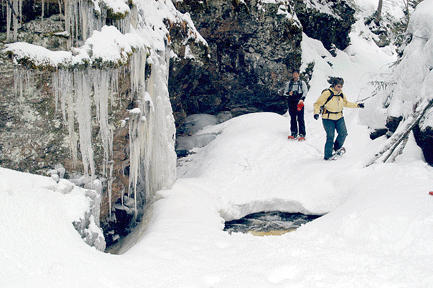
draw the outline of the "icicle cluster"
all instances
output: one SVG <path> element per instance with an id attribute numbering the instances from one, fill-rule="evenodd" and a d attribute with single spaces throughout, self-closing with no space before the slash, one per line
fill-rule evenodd
<path id="1" fill-rule="evenodd" d="M 73 73 L 70 73 L 70 71 L 63 69 L 59 69 L 55 74 L 54 72 L 53 83 L 54 91 L 56 107 L 57 112 L 57 106 L 58 100 L 60 97 L 63 120 L 66 127 L 68 127 L 69 141 L 70 153 L 73 161 L 74 167 L 77 162 L 77 145 L 78 137 L 76 132 L 74 128 L 75 118 L 74 114 L 76 109 L 75 107 L 73 89 L 74 85 L 73 78 Z"/>
<path id="2" fill-rule="evenodd" d="M 69 36 L 68 49 L 78 44 L 80 40 L 84 41 L 91 35 L 94 30 L 100 30 L 106 24 L 108 16 L 108 11 L 113 11 L 115 17 L 120 19 L 113 21 L 117 28 L 123 33 L 128 33 L 130 28 L 131 12 L 127 4 L 123 1 L 110 1 L 106 2 L 102 1 L 99 2 L 83 0 L 67 0 L 63 1 L 59 1 L 59 10 L 62 14 L 62 4 L 65 18 L 65 30 Z M 23 0 L 5 0 L 6 4 L 6 18 L 7 42 L 13 41 L 17 41 L 18 35 L 18 30 L 21 26 L 23 17 L 22 12 Z M 43 23 L 45 15 L 45 1 L 42 0 L 41 22 Z M 13 28 L 13 37 L 11 37 L 11 28 Z M 136 13 L 136 8 L 133 12 Z"/>
<path id="3" fill-rule="evenodd" d="M 7 44 L 7 50 L 14 55 L 15 59 L 25 59 L 39 67 L 48 67 L 55 70 L 53 74 L 53 89 L 57 111 L 61 112 L 63 123 L 67 128 L 69 139 L 71 160 L 76 164 L 80 153 L 84 171 L 89 183 L 94 183 L 97 176 L 103 176 L 107 181 L 109 203 L 111 212 L 112 197 L 113 171 L 114 167 L 113 142 L 115 125 L 109 118 L 111 108 L 119 96 L 118 89 L 119 75 L 129 70 L 131 98 L 134 108 L 129 111 L 128 123 L 129 127 L 129 179 L 128 196 L 135 198 L 135 212 L 144 207 L 138 206 L 147 203 L 156 191 L 170 187 L 175 182 L 176 156 L 174 149 L 175 135 L 174 119 L 168 93 L 168 69 L 170 54 L 166 37 L 168 32 L 164 27 L 164 17 L 154 19 L 151 11 L 163 10 L 174 18 L 181 16 L 170 3 L 144 0 L 134 4 L 131 9 L 123 0 L 114 1 L 117 5 L 100 2 L 92 2 L 81 0 L 66 0 L 62 6 L 65 17 L 65 30 L 69 36 L 68 51 L 50 51 L 39 46 L 22 43 Z M 16 88 L 20 101 L 24 101 L 23 91 L 30 82 L 29 72 L 18 68 L 16 78 Z M 94 156 L 95 144 L 102 147 L 102 163 L 95 163 Z M 8 36 L 12 23 L 15 30 L 18 26 L 11 19 L 12 12 L 8 11 Z M 117 27 L 105 26 L 107 18 L 113 17 L 110 22 Z M 96 139 L 91 131 L 99 131 Z"/>
<path id="4" fill-rule="evenodd" d="M 100 30 L 105 23 L 107 17 L 107 13 L 105 9 L 99 9 L 99 16 L 95 17 L 94 5 L 90 1 L 74 0 L 64 0 L 65 8 L 65 30 L 70 35 L 68 44 L 69 48 L 75 44 L 77 44 L 80 39 L 84 41 L 89 37 L 94 30 Z"/>
<path id="5" fill-rule="evenodd" d="M 17 41 L 18 31 L 19 28 L 22 23 L 20 23 L 22 18 L 22 5 L 23 0 L 5 0 L 6 4 L 6 23 L 7 37 L 6 41 L 10 41 L 11 39 L 11 24 L 13 28 L 13 41 Z"/>
<path id="6" fill-rule="evenodd" d="M 92 134 L 92 119 L 95 118 L 99 128 L 99 137 L 101 141 L 103 149 L 103 155 L 102 170 L 98 173 L 108 178 L 108 193 L 111 200 L 111 190 L 113 167 L 113 128 L 108 119 L 109 111 L 109 100 L 114 101 L 113 95 L 117 93 L 118 77 L 118 70 L 114 69 L 104 70 L 89 68 L 84 70 L 78 69 L 71 70 L 63 69 L 58 69 L 54 74 L 53 86 L 56 102 L 60 101 L 61 109 L 65 126 L 68 127 L 71 156 L 74 162 L 77 160 L 77 143 L 79 138 L 80 148 L 85 176 L 86 175 L 94 179 L 97 173 L 93 157 Z M 76 121 L 78 122 L 79 132 L 78 138 L 74 126 Z M 92 103 L 94 103 L 96 113 L 95 117 L 92 117 Z M 91 96 L 91 95 L 93 95 L 93 102 Z"/>
<path id="7" fill-rule="evenodd" d="M 168 92 L 168 50 L 158 53 L 154 52 L 149 58 L 146 50 L 139 50 L 131 56 L 130 69 L 131 96 L 137 107 L 129 111 L 129 118 L 130 184 L 128 195 L 135 199 L 135 208 L 137 212 L 137 199 L 148 200 L 156 191 L 171 185 L 175 179 L 176 156 L 174 150 L 175 127 Z M 83 164 L 84 172 L 93 179 L 97 173 L 93 157 L 92 130 L 92 119 L 94 118 L 99 126 L 99 135 L 103 149 L 103 156 L 102 171 L 98 171 L 108 179 L 108 193 L 111 206 L 111 190 L 113 167 L 113 126 L 108 119 L 110 103 L 114 101 L 114 96 L 117 92 L 119 70 L 115 69 L 58 69 L 54 74 L 53 86 L 56 102 L 59 102 L 64 124 L 68 127 L 71 156 L 73 160 L 77 160 L 77 146 L 78 138 Z M 137 191 L 139 179 L 144 179 L 144 191 Z M 146 62 L 151 68 L 150 76 L 146 80 Z M 79 135 L 75 132 L 74 123 L 78 121 Z M 92 110 L 96 111 L 93 118 Z"/>
<path id="8" fill-rule="evenodd" d="M 137 194 L 138 175 L 143 175 L 145 180 L 143 197 L 147 200 L 157 191 L 174 182 L 175 178 L 176 155 L 173 149 L 174 145 L 175 129 L 169 97 L 167 84 L 168 82 L 168 60 L 167 56 L 170 51 L 165 51 L 160 53 L 155 53 L 148 59 L 144 53 L 138 53 L 132 58 L 131 65 L 131 78 L 131 88 L 138 107 L 130 110 L 129 128 L 130 138 L 130 189 L 129 193 L 134 193 L 135 207 L 137 210 L 137 199 L 140 197 Z M 152 64 L 150 77 L 145 81 L 145 66 L 146 62 Z"/>

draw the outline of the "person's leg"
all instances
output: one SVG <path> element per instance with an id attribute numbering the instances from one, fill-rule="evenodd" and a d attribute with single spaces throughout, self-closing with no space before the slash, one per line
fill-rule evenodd
<path id="1" fill-rule="evenodd" d="M 298 133 L 297 122 L 297 112 L 296 103 L 294 102 L 289 102 L 289 110 L 290 120 L 291 128 L 290 126 L 291 131 L 291 135 L 296 137 Z"/>
<path id="2" fill-rule="evenodd" d="M 305 123 L 304 118 L 304 107 L 299 111 L 297 111 L 297 118 L 299 125 L 299 135 L 302 135 L 304 138 L 306 135 Z"/>
<path id="3" fill-rule="evenodd" d="M 322 119 L 324 130 L 325 128 L 326 136 L 326 141 L 324 151 L 324 158 L 326 159 L 331 157 L 333 149 L 336 123 L 336 120 Z"/>
<path id="4" fill-rule="evenodd" d="M 343 117 L 336 121 L 336 129 L 338 134 L 333 146 L 334 150 L 337 150 L 344 146 L 343 145 L 345 141 L 347 134 L 348 136 L 347 129 L 345 123 L 344 117 Z"/>

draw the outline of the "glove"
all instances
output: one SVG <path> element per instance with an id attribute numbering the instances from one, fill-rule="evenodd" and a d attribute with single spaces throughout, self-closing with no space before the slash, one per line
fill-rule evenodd
<path id="1" fill-rule="evenodd" d="M 297 106 L 297 111 L 301 111 L 303 109 L 304 105 L 303 101 L 302 103 L 301 101 Z"/>
<path id="2" fill-rule="evenodd" d="M 364 106 L 365 108 L 364 103 L 358 103 L 358 107 L 360 108 L 364 108 Z"/>
<path id="3" fill-rule="evenodd" d="M 319 119 L 319 114 L 314 114 L 314 119 L 317 120 Z"/>

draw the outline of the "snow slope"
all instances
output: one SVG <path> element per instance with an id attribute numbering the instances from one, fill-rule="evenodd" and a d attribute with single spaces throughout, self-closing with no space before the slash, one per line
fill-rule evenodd
<path id="1" fill-rule="evenodd" d="M 425 163 L 420 150 L 411 137 L 403 155 L 393 164 L 377 164 L 364 168 L 365 164 L 386 139 L 370 140 L 367 127 L 359 124 L 366 112 L 359 109 L 345 109 L 345 117 L 349 134 L 346 141 L 347 154 L 335 162 L 322 161 L 325 137 L 321 123 L 312 118 L 312 105 L 323 88 L 327 76 L 343 76 L 346 80 L 344 91 L 351 102 L 356 100 L 368 90 L 366 82 L 395 58 L 387 52 L 373 47 L 368 41 L 357 39 L 356 28 L 352 37 L 355 44 L 331 59 L 316 41 L 304 36 L 305 59 L 316 60 L 316 70 L 306 105 L 307 142 L 288 141 L 289 117 L 270 113 L 258 113 L 241 116 L 215 126 L 205 127 L 200 133 L 219 133 L 215 140 L 183 160 L 178 170 L 178 178 L 172 189 L 158 192 L 148 219 L 138 231 L 127 239 L 120 255 L 103 254 L 85 244 L 74 229 L 71 223 L 84 208 L 85 201 L 80 193 L 63 194 L 53 179 L 0 168 L 0 287 L 249 287 L 433 287 L 433 247 L 430 240 L 433 234 L 433 197 L 427 194 L 432 189 L 433 168 Z M 278 236 L 255 237 L 249 234 L 229 234 L 223 231 L 224 221 L 263 210 L 297 211 L 325 215 L 293 232 Z M 433 0 L 425 0 L 429 7 L 433 7 Z M 325 61 L 333 63 L 332 69 Z"/>
<path id="2" fill-rule="evenodd" d="M 159 192 L 146 230 L 132 237 L 127 245 L 136 244 L 122 255 L 103 254 L 88 246 L 80 239 L 64 212 L 74 210 L 79 206 L 51 187 L 56 184 L 52 179 L 1 169 L 0 203 L 1 207 L 0 278 L 3 287 L 130 287 L 429 287 L 433 282 L 431 271 L 433 248 L 429 241 L 433 232 L 433 197 L 428 195 L 433 177 L 433 169 L 421 160 L 420 153 L 412 138 L 407 153 L 397 163 L 376 165 L 363 169 L 362 158 L 382 140 L 365 141 L 367 131 L 348 138 L 348 142 L 352 147 L 343 158 L 334 162 L 323 162 L 320 149 L 323 143 L 313 137 L 302 143 L 286 141 L 288 121 L 286 117 L 270 113 L 258 113 L 235 118 L 225 123 L 220 135 L 210 144 L 201 150 L 179 170 L 184 173 L 171 190 Z M 229 234 L 223 231 L 224 219 L 229 219 L 253 212 L 277 209 L 296 212 L 329 213 L 291 233 L 280 236 L 257 237 L 247 234 Z"/>

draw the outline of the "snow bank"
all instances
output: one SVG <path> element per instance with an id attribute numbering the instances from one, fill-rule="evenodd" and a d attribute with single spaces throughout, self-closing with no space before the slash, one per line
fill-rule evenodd
<path id="1" fill-rule="evenodd" d="M 3 238 L 2 248 L 9 247 L 17 247 L 28 245 L 28 241 L 41 241 L 45 238 L 64 238 L 57 233 L 66 233 L 73 239 L 79 239 L 79 235 L 74 228 L 75 227 L 90 246 L 94 246 L 101 251 L 105 251 L 105 242 L 101 229 L 95 224 L 99 224 L 99 212 L 100 196 L 95 191 L 78 187 L 63 178 L 58 183 L 50 177 L 37 176 L 6 169 L 0 168 L 0 192 L 1 220 L 1 234 L 11 236 Z M 42 237 L 19 237 L 23 233 L 39 233 Z M 35 227 L 22 226 L 23 221 L 30 223 Z"/>
<path id="2" fill-rule="evenodd" d="M 51 51 L 40 46 L 22 42 L 18 42 L 6 44 L 3 52 L 8 53 L 12 53 L 17 64 L 29 61 L 33 64 L 34 68 L 43 68 L 47 66 L 54 67 L 67 67 L 79 65 L 98 65 L 122 65 L 126 64 L 134 49 L 143 49 L 150 46 L 143 38 L 137 36 L 136 32 L 126 34 L 122 34 L 118 29 L 113 26 L 103 26 L 100 32 L 95 30 L 90 38 L 88 38 L 83 46 L 79 48 L 72 48 L 72 51 Z"/>
<path id="3" fill-rule="evenodd" d="M 367 130 L 350 123 L 355 117 L 349 115 L 348 120 L 353 132 L 348 138 L 348 154 L 334 162 L 322 161 L 324 135 L 312 135 L 315 121 L 307 117 L 311 133 L 306 142 L 288 141 L 289 123 L 288 118 L 272 113 L 257 113 L 237 117 L 219 125 L 206 127 L 202 132 L 220 131 L 218 137 L 204 148 L 194 150 L 196 154 L 188 156 L 179 168 L 179 178 L 172 189 L 157 193 L 158 199 L 153 206 L 153 216 L 145 232 L 124 247 L 125 256 L 130 257 L 149 251 L 171 263 L 176 263 L 176 270 L 188 269 L 188 279 L 173 275 L 165 281 L 170 285 L 199 287 L 277 287 L 288 285 L 292 287 L 347 287 L 422 286 L 433 281 L 428 268 L 433 251 L 427 242 L 433 228 L 432 216 L 433 200 L 428 194 L 429 179 L 433 179 L 433 169 L 419 159 L 420 151 L 412 136 L 405 153 L 396 164 L 385 164 L 363 168 L 362 163 L 368 151 L 375 150 L 385 139 L 369 140 Z M 222 231 L 224 222 L 253 212 L 274 210 L 310 213 L 329 213 L 293 232 L 284 235 L 260 238 L 235 233 L 230 236 Z M 133 242 L 137 244 L 126 252 Z"/>
<path id="4" fill-rule="evenodd" d="M 213 126 L 219 123 L 226 121 L 232 117 L 230 112 L 222 112 L 216 115 L 200 114 L 194 114 L 187 117 L 182 127 L 180 127 L 181 135 L 177 137 L 176 142 L 176 150 L 179 153 L 185 153 L 186 151 L 190 152 L 194 148 L 201 148 L 209 144 L 213 140 L 214 140 L 218 132 L 213 132 L 209 133 L 205 131 L 201 131 L 208 126 Z"/>
<path id="5" fill-rule="evenodd" d="M 171 189 L 158 192 L 149 218 L 137 232 L 125 240 L 121 255 L 103 254 L 84 244 L 70 223 L 80 215 L 74 211 L 85 211 L 87 202 L 82 193 L 61 194 L 55 191 L 58 184 L 50 178 L 0 169 L 0 224 L 0 272 L 0 280 L 4 287 L 141 287 L 312 287 L 428 287 L 433 281 L 431 274 L 433 250 L 429 240 L 433 231 L 433 197 L 428 195 L 433 177 L 433 169 L 415 156 L 419 150 L 412 137 L 406 148 L 412 150 L 404 154 L 397 163 L 376 165 L 365 168 L 361 165 L 368 151 L 374 151 L 384 139 L 370 140 L 366 129 L 353 122 L 354 115 L 347 117 L 350 134 L 347 141 L 348 153 L 335 163 L 322 161 L 324 134 L 318 133 L 324 128 L 315 126 L 316 120 L 306 117 L 310 135 L 305 142 L 288 141 L 289 123 L 288 118 L 272 113 L 257 113 L 234 118 L 216 126 L 209 126 L 202 130 L 222 132 L 208 146 L 196 150 L 197 154 L 188 156 L 179 171 L 181 176 Z M 257 237 L 247 234 L 229 234 L 223 231 L 225 220 L 240 217 L 253 211 L 278 210 L 329 213 L 293 232 L 278 236 Z"/>
<path id="6" fill-rule="evenodd" d="M 408 28 L 408 32 L 411 36 L 411 40 L 404 50 L 403 56 L 396 68 L 392 78 L 389 80 L 390 84 L 387 90 L 380 94 L 380 98 L 381 102 L 388 106 L 387 111 L 387 116 L 398 117 L 402 116 L 406 118 L 413 113 L 418 105 L 427 100 L 433 99 L 433 23 L 433 1 L 427 0 L 420 3 L 411 17 Z M 433 117 L 431 113 L 421 121 L 421 127 L 433 126 Z"/>

